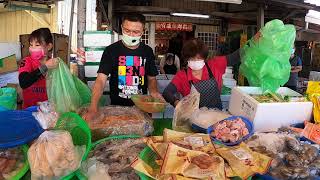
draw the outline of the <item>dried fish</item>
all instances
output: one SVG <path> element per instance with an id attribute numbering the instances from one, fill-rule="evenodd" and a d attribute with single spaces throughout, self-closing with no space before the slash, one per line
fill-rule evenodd
<path id="1" fill-rule="evenodd" d="M 135 173 L 135 171 L 130 167 L 131 163 L 135 160 L 137 156 L 146 146 L 142 137 L 138 139 L 115 140 L 110 141 L 97 145 L 93 152 L 90 153 L 89 157 L 94 157 L 100 162 L 101 162 L 109 166 L 108 172 L 112 179 L 123 180 L 138 180 L 139 178 Z"/>

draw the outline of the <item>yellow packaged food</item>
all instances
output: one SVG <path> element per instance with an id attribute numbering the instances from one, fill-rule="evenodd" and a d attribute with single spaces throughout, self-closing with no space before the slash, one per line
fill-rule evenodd
<path id="1" fill-rule="evenodd" d="M 246 179 L 251 176 L 257 173 L 261 174 L 265 174 L 267 171 L 270 165 L 272 159 L 269 157 L 259 153 L 255 152 L 254 152 L 245 144 L 243 143 L 238 146 L 223 148 L 216 149 L 217 153 L 221 156 L 227 161 L 231 168 L 234 173 L 238 176 L 243 179 Z"/>
<path id="2" fill-rule="evenodd" d="M 146 143 L 163 161 L 165 155 L 168 144 L 168 143 L 154 141 L 154 140 L 152 137 L 148 139 Z"/>
<path id="3" fill-rule="evenodd" d="M 316 123 L 320 123 L 320 81 L 309 81 L 308 84 L 307 93 L 309 98 L 313 103 L 314 106 L 313 111 L 314 115 L 314 119 Z"/>
<path id="4" fill-rule="evenodd" d="M 203 152 L 186 149 L 178 146 L 172 143 L 169 143 L 168 147 L 162 167 L 160 173 L 163 174 L 172 174 L 183 175 L 184 177 L 202 179 L 206 179 L 225 180 L 224 161 L 221 157 L 213 155 L 209 155 Z"/>
<path id="5" fill-rule="evenodd" d="M 157 175 L 159 174 L 159 169 L 154 169 L 151 167 L 149 165 L 139 158 L 137 158 L 132 162 L 131 166 L 133 169 L 146 175 L 154 179 L 157 179 Z"/>
<path id="6" fill-rule="evenodd" d="M 170 142 L 175 144 L 181 147 L 192 150 L 196 150 L 204 152 L 209 154 L 213 154 L 215 153 L 215 149 L 208 134 L 195 134 L 179 132 L 167 129 L 165 129 L 163 138 L 165 143 L 166 142 L 168 143 Z"/>

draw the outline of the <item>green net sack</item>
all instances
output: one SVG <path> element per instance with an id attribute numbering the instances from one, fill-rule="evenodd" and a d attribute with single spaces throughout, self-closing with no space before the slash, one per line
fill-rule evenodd
<path id="1" fill-rule="evenodd" d="M 272 20 L 265 25 L 253 38 L 249 40 L 243 48 L 241 52 L 241 61 L 240 70 L 248 80 L 251 86 L 261 87 L 264 91 L 269 90 L 274 92 L 281 86 L 282 86 L 289 80 L 291 68 L 290 61 L 289 63 L 290 54 L 296 35 L 296 31 L 294 25 L 284 25 L 281 20 Z"/>
<path id="2" fill-rule="evenodd" d="M 76 77 L 72 75 L 67 65 L 59 58 L 58 67 L 54 69 L 48 71 L 47 80 L 47 90 L 48 100 L 53 103 L 54 103 L 56 108 L 57 112 L 64 113 L 62 112 L 76 111 L 80 107 L 85 104 L 90 103 L 91 96 L 91 92 L 88 86 L 83 83 Z"/>
<path id="3" fill-rule="evenodd" d="M 17 92 L 15 88 L 8 87 L 6 88 L 0 88 L 0 111 L 3 110 L 15 110 L 17 107 Z"/>

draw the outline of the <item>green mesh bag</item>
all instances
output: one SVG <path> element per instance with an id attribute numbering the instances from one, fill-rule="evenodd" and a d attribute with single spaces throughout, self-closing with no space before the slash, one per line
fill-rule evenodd
<path id="1" fill-rule="evenodd" d="M 248 80 L 251 87 L 252 86 L 261 87 L 264 91 L 269 90 L 275 92 L 279 87 L 284 85 L 288 81 L 290 76 L 291 66 L 289 60 L 291 52 L 295 39 L 296 35 L 296 31 L 294 25 L 284 25 L 281 20 L 272 20 L 265 25 L 253 38 L 249 40 L 243 48 L 241 52 L 241 61 L 240 70 Z"/>
<path id="2" fill-rule="evenodd" d="M 17 107 L 17 93 L 16 89 L 9 87 L 5 88 L 0 88 L 0 111 L 5 110 L 15 110 Z"/>

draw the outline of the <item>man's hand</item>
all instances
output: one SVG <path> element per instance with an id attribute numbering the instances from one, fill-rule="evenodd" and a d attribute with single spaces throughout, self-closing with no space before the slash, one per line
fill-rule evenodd
<path id="1" fill-rule="evenodd" d="M 92 121 L 97 115 L 98 114 L 98 110 L 94 108 L 91 108 L 91 106 L 88 110 L 88 112 L 87 112 L 82 116 L 84 120 L 88 121 Z"/>
<path id="2" fill-rule="evenodd" d="M 157 92 L 150 92 L 150 95 L 154 98 L 161 100 L 163 102 L 167 102 L 165 100 L 160 93 L 156 91 Z"/>

